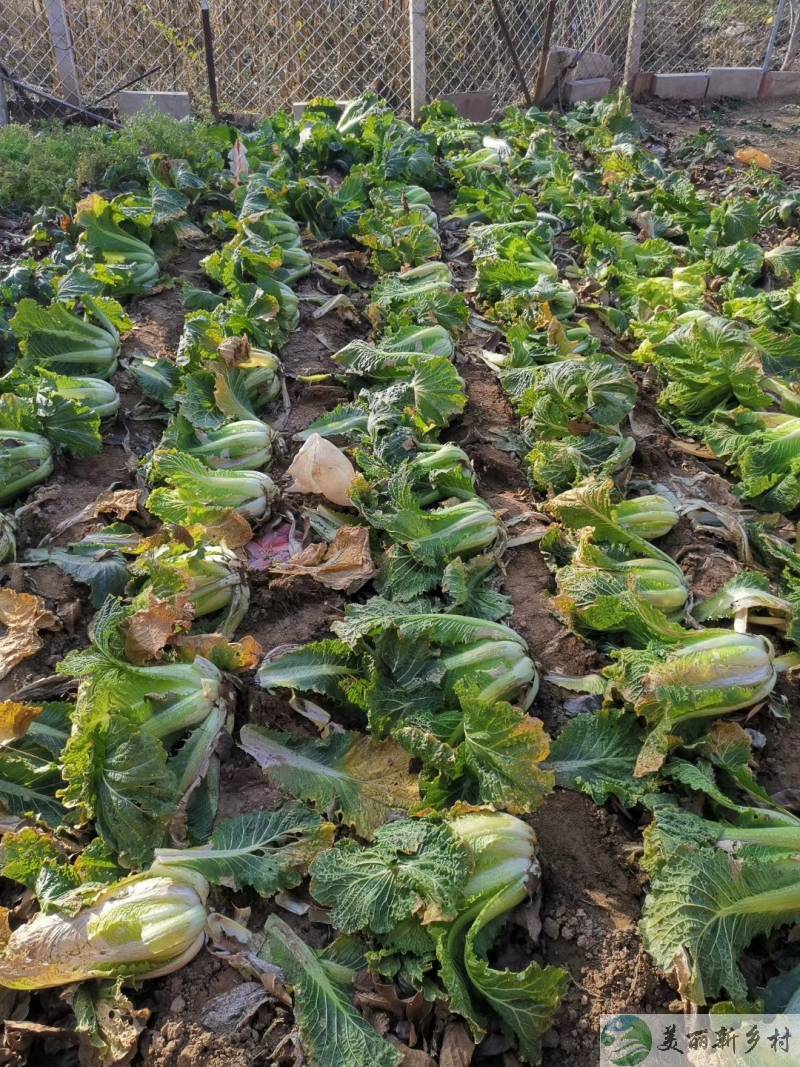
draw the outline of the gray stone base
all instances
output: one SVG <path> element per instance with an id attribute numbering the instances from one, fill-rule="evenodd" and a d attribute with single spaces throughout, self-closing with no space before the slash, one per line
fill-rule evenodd
<path id="1" fill-rule="evenodd" d="M 117 107 L 121 117 L 128 117 L 145 110 L 155 110 L 171 116 L 177 119 L 181 119 L 191 115 L 191 103 L 188 93 L 178 92 L 144 91 L 124 90 L 117 94 Z"/>
<path id="2" fill-rule="evenodd" d="M 692 72 L 690 73 L 660 73 L 653 75 L 651 90 L 654 95 L 662 99 L 693 100 L 705 98 L 709 81 L 708 75 L 704 72 Z"/>
<path id="3" fill-rule="evenodd" d="M 601 99 L 611 91 L 611 79 L 606 77 L 597 77 L 599 78 L 578 79 L 566 83 L 566 95 L 569 103 L 576 103 L 581 101 Z"/>
<path id="4" fill-rule="evenodd" d="M 473 121 L 482 122 L 490 119 L 493 112 L 492 93 L 483 91 L 470 91 L 440 95 L 439 100 L 452 104 L 462 116 Z"/>
<path id="5" fill-rule="evenodd" d="M 709 68 L 708 74 L 709 80 L 706 96 L 711 97 L 729 97 L 741 99 L 757 99 L 762 78 L 762 72 L 760 68 L 752 67 Z"/>
<path id="6" fill-rule="evenodd" d="M 800 72 L 794 71 L 771 71 L 764 76 L 759 93 L 760 98 L 800 98 Z"/>

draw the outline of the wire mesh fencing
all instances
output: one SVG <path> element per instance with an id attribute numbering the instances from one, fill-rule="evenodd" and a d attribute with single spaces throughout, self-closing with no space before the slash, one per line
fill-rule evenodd
<path id="1" fill-rule="evenodd" d="M 376 91 L 395 107 L 408 108 L 410 79 L 409 22 L 407 0 L 270 0 L 220 0 L 211 6 L 217 56 L 217 73 L 221 106 L 236 111 L 256 111 L 266 115 L 293 102 L 321 96 L 344 100 L 366 90 Z"/>
<path id="2" fill-rule="evenodd" d="M 370 88 L 402 112 L 408 112 L 411 71 L 408 0 L 216 0 L 211 5 L 220 106 L 226 111 L 268 114 L 297 101 L 319 96 L 346 98 Z M 187 90 L 201 107 L 208 101 L 198 0 L 60 0 L 69 24 L 82 97 L 88 103 L 157 67 L 142 84 L 149 90 Z M 519 80 L 492 4 L 486 0 L 427 0 L 427 99 L 454 92 L 489 91 L 497 107 L 521 100 Z M 58 86 L 44 5 L 53 0 L 4 0 L 0 12 L 0 59 L 4 54 L 10 71 L 54 91 Z M 548 0 L 503 0 L 506 22 L 526 82 L 531 88 L 536 77 Z M 617 83 L 623 72 L 628 2 L 618 2 L 618 14 L 583 61 L 583 76 L 611 75 Z M 608 0 L 558 0 L 553 41 L 577 48 L 583 43 Z M 593 72 L 591 58 L 602 46 L 612 58 Z M 560 42 L 559 29 L 567 36 Z"/>
<path id="3" fill-rule="evenodd" d="M 519 101 L 521 92 L 511 58 L 491 3 L 462 3 L 449 0 L 427 0 L 427 44 L 426 55 L 428 95 L 433 100 L 444 94 L 478 91 L 490 91 L 497 106 Z M 526 83 L 531 87 L 535 78 L 541 47 L 541 33 L 547 5 L 546 0 L 530 3 L 516 1 L 504 4 L 505 18 Z"/>
<path id="4" fill-rule="evenodd" d="M 413 72 L 421 61 L 427 83 L 426 98 L 431 101 L 445 94 L 479 91 L 490 94 L 495 109 L 522 100 L 520 78 L 492 0 L 427 0 L 422 38 L 410 32 L 410 0 L 210 0 L 220 107 L 227 113 L 264 115 L 319 95 L 343 100 L 369 89 L 377 92 L 403 114 L 409 115 Z M 187 91 L 200 113 L 208 109 L 208 88 L 200 16 L 200 0 L 0 0 L 0 60 L 13 76 L 63 96 L 64 49 L 68 47 L 81 100 L 89 105 L 142 75 L 135 89 Z M 568 66 L 571 79 L 600 79 L 600 89 L 621 84 L 625 70 L 632 8 L 646 1 L 641 52 L 635 67 L 644 72 L 705 70 L 709 66 L 760 66 L 770 36 L 775 0 L 635 0 L 556 0 L 547 77 Z M 500 0 L 522 78 L 531 89 L 536 79 L 549 0 Z M 771 67 L 800 70 L 800 0 L 784 0 Z M 67 43 L 53 31 L 59 11 Z"/>
<path id="5" fill-rule="evenodd" d="M 4 0 L 0 5 L 0 61 L 19 79 L 56 92 L 58 87 L 51 34 L 44 0 Z"/>
<path id="6" fill-rule="evenodd" d="M 581 65 L 580 76 L 584 78 L 594 78 L 609 77 L 614 85 L 621 80 L 624 69 L 631 4 L 618 0 L 565 0 L 560 24 L 558 24 L 558 38 L 565 48 L 579 49 L 591 42 Z"/>
<path id="7" fill-rule="evenodd" d="M 380 91 L 393 103 L 408 102 L 408 68 L 407 19 L 402 18 L 403 0 L 279 0 L 268 5 L 256 0 L 222 0 L 211 5 L 220 106 L 226 111 L 268 114 L 293 102 L 315 96 L 349 97 L 368 87 Z M 188 91 L 198 104 L 206 102 L 207 86 L 201 27 L 196 0 L 68 0 L 77 60 L 86 91 L 105 92 L 159 63 L 159 71 L 146 79 L 147 89 Z"/>
<path id="8" fill-rule="evenodd" d="M 785 0 L 781 18 L 777 29 L 774 52 L 768 67 L 773 70 L 800 71 L 800 0 Z"/>
<path id="9" fill-rule="evenodd" d="M 117 87 L 150 71 L 143 85 L 154 91 L 184 90 L 201 100 L 206 92 L 206 77 L 201 29 L 196 0 L 104 0 L 63 0 L 69 21 L 83 100 L 89 102 L 112 91 Z"/>
<path id="10" fill-rule="evenodd" d="M 670 72 L 683 73 L 706 70 L 710 67 L 744 67 L 761 66 L 770 32 L 775 6 L 772 0 L 749 0 L 745 3 L 734 0 L 713 0 L 702 5 L 695 0 L 650 0 L 647 7 L 640 68 L 649 72 Z"/>

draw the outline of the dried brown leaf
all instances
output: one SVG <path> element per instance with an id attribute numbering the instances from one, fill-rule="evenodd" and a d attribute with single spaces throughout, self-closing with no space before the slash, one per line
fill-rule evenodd
<path id="1" fill-rule="evenodd" d="M 427 1053 L 422 1050 L 410 1048 L 393 1036 L 389 1036 L 388 1039 L 402 1055 L 401 1059 L 398 1063 L 398 1067 L 436 1067 L 436 1061 Z"/>
<path id="2" fill-rule="evenodd" d="M 42 713 L 43 707 L 12 701 L 0 701 L 0 745 L 5 745 L 21 738 L 26 734 L 30 724 Z"/>
<path id="3" fill-rule="evenodd" d="M 95 1047 L 87 1035 L 81 1035 L 79 1054 L 80 1067 L 125 1067 L 132 1062 L 138 1050 L 139 1038 L 145 1028 L 151 1013 L 147 1007 L 136 1009 L 130 999 L 120 991 L 113 1000 L 103 997 L 95 1003 L 97 1023 L 106 1044 L 104 1048 Z"/>
<path id="4" fill-rule="evenodd" d="M 678 439 L 669 440 L 669 446 L 672 450 L 706 460 L 714 460 L 719 458 L 711 449 L 704 445 Z"/>
<path id="5" fill-rule="evenodd" d="M 218 348 L 218 354 L 221 361 L 230 366 L 235 367 L 240 364 L 247 363 L 251 357 L 251 345 L 248 337 L 244 335 L 226 338 Z"/>
<path id="6" fill-rule="evenodd" d="M 204 1007 L 202 1020 L 205 1028 L 219 1034 L 235 1033 L 248 1023 L 262 1006 L 268 1002 L 270 996 L 261 982 L 245 982 L 210 999 Z"/>
<path id="7" fill-rule="evenodd" d="M 195 544 L 202 543 L 218 543 L 224 545 L 233 551 L 244 547 L 253 537 L 253 530 L 246 518 L 232 508 L 216 522 L 205 526 L 193 526 L 189 528 L 190 532 Z"/>
<path id="8" fill-rule="evenodd" d="M 139 665 L 162 659 L 164 648 L 176 632 L 186 631 L 190 626 L 195 612 L 188 594 L 180 594 L 166 600 L 158 600 L 151 594 L 147 607 L 132 615 L 125 624 L 125 653 L 130 662 Z"/>
<path id="9" fill-rule="evenodd" d="M 11 929 L 9 917 L 11 913 L 9 908 L 0 905 L 0 951 L 7 944 L 11 936 Z"/>
<path id="10" fill-rule="evenodd" d="M 6 1019 L 5 1024 L 5 1041 L 8 1047 L 19 1055 L 26 1053 L 32 1046 L 37 1038 L 48 1038 L 51 1049 L 77 1043 L 78 1037 L 75 1031 L 62 1027 L 49 1025 L 28 1020 L 14 1020 Z"/>
<path id="11" fill-rule="evenodd" d="M 452 1022 L 447 1026 L 441 1048 L 439 1060 L 439 1067 L 468 1067 L 472 1062 L 475 1049 L 475 1045 L 466 1028 L 462 1023 Z"/>
<path id="12" fill-rule="evenodd" d="M 387 1013 L 399 1020 L 405 1017 L 404 1003 L 399 997 L 394 985 L 375 983 L 374 990 L 368 990 L 358 991 L 355 995 L 355 1002 L 358 1007 Z"/>
<path id="13" fill-rule="evenodd" d="M 359 589 L 375 575 L 375 569 L 370 552 L 368 528 L 344 526 L 338 529 L 331 545 L 311 544 L 286 563 L 273 566 L 272 571 L 283 576 L 290 581 L 296 577 L 307 576 L 329 588 L 351 594 Z M 288 584 L 283 581 L 278 584 Z"/>
<path id="14" fill-rule="evenodd" d="M 0 679 L 6 676 L 16 665 L 34 654 L 42 647 L 43 643 L 39 635 L 39 630 L 54 630 L 60 627 L 59 619 L 46 608 L 42 598 L 28 593 L 19 593 L 9 588 L 0 589 L 0 624 L 7 629 L 0 639 Z"/>
<path id="15" fill-rule="evenodd" d="M 223 669 L 231 671 L 250 670 L 255 668 L 263 656 L 263 649 L 257 640 L 250 635 L 244 636 L 240 641 L 232 642 L 220 634 L 179 634 L 170 639 L 169 644 L 178 650 L 182 658 L 192 658 L 199 656 L 210 660 Z"/>
<path id="16" fill-rule="evenodd" d="M 139 489 L 107 491 L 100 493 L 92 505 L 91 516 L 96 517 L 103 515 L 111 515 L 120 520 L 126 519 L 128 515 L 139 511 L 141 493 Z"/>

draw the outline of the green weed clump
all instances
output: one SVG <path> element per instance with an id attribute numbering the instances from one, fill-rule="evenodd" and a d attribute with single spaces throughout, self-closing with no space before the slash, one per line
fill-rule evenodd
<path id="1" fill-rule="evenodd" d="M 67 126 L 56 123 L 29 125 L 14 124 L 0 128 L 0 211 L 25 214 L 45 205 L 71 210 L 87 190 L 102 188 L 116 189 L 123 183 L 143 178 L 142 155 L 161 153 L 170 158 L 187 159 L 193 168 L 201 172 L 221 166 L 222 159 L 214 143 L 211 127 L 200 121 L 179 120 L 150 111 L 134 117 L 118 132 L 103 127 Z"/>

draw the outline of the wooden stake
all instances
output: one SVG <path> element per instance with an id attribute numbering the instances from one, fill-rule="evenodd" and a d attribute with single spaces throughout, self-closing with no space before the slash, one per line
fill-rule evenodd
<path id="1" fill-rule="evenodd" d="M 549 0 L 542 42 L 542 47 L 538 71 L 533 94 L 533 98 L 535 105 L 540 102 L 549 54 L 554 19 L 557 0 Z"/>
<path id="2" fill-rule="evenodd" d="M 214 56 L 213 35 L 210 20 L 209 0 L 201 0 L 201 17 L 205 54 L 211 113 L 216 122 L 220 121 Z"/>
<path id="3" fill-rule="evenodd" d="M 510 54 L 520 88 L 527 107 L 531 108 L 533 104 L 516 50 L 499 0 L 492 0 L 493 7 Z"/>
<path id="4" fill-rule="evenodd" d="M 643 41 L 647 8 L 647 0 L 633 0 L 630 18 L 623 82 L 628 89 L 632 91 L 636 76 L 640 70 L 640 60 Z"/>

